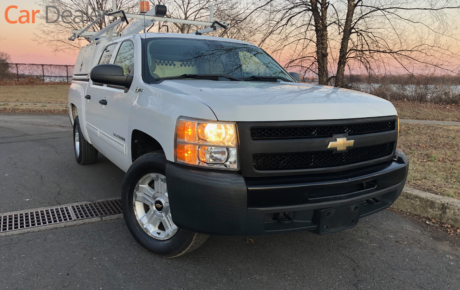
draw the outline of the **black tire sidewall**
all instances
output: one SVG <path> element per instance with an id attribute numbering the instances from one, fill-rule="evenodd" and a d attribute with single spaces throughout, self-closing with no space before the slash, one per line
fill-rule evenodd
<path id="1" fill-rule="evenodd" d="M 73 145 L 74 151 L 74 152 L 77 163 L 81 164 L 82 160 L 82 140 L 83 136 L 81 130 L 78 116 L 77 116 L 74 121 L 73 139 L 74 147 Z M 75 135 L 77 129 L 78 131 L 80 140 L 79 147 L 80 154 L 78 155 L 77 155 L 75 143 Z"/>
<path id="2" fill-rule="evenodd" d="M 141 227 L 134 213 L 133 198 L 134 190 L 137 183 L 142 177 L 150 173 L 156 173 L 165 175 L 167 161 L 164 155 L 156 153 L 149 153 L 136 160 L 130 168 L 125 176 L 122 187 L 122 203 L 124 219 L 131 233 L 140 245 L 150 252 L 161 256 L 172 257 L 186 250 L 193 240 L 194 233 L 188 230 L 180 229 L 178 231 L 171 239 L 163 241 L 155 239 L 147 234 Z"/>

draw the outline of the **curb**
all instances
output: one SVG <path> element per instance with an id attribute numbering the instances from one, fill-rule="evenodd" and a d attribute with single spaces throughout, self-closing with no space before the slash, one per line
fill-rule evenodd
<path id="1" fill-rule="evenodd" d="M 454 121 L 444 121 L 426 120 L 422 120 L 404 119 L 400 119 L 401 124 L 415 124 L 434 125 L 441 125 L 456 126 L 460 126 L 460 122 Z"/>
<path id="2" fill-rule="evenodd" d="M 406 187 L 405 186 L 401 195 L 392 206 L 392 208 L 433 219 L 442 223 L 448 224 L 456 227 L 460 227 L 460 200 L 437 195 Z"/>

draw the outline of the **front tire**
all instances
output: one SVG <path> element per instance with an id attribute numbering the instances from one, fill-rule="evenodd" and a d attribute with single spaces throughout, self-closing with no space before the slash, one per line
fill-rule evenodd
<path id="1" fill-rule="evenodd" d="M 122 203 L 124 218 L 129 230 L 139 244 L 148 251 L 157 255 L 169 258 L 175 258 L 190 252 L 198 248 L 207 240 L 208 236 L 196 233 L 177 227 L 172 220 L 172 214 L 170 210 L 167 186 L 167 181 L 165 173 L 167 160 L 164 155 L 160 153 L 149 153 L 138 158 L 132 165 L 128 171 L 124 179 L 122 189 Z"/>
<path id="2" fill-rule="evenodd" d="M 75 119 L 74 124 L 73 136 L 75 157 L 78 164 L 82 165 L 86 165 L 93 164 L 97 162 L 98 154 L 98 150 L 93 147 L 83 136 L 79 122 L 79 118 L 78 115 Z"/>

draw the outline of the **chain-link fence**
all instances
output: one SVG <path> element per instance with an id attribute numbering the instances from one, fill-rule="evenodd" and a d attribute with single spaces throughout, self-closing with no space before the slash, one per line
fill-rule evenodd
<path id="1" fill-rule="evenodd" d="M 60 65 L 38 64 L 5 63 L 0 63 L 0 83 L 4 82 L 5 83 L 14 82 L 18 83 L 25 82 L 49 83 L 56 82 L 60 83 L 67 82 L 67 83 L 71 82 L 74 66 L 72 65 Z"/>

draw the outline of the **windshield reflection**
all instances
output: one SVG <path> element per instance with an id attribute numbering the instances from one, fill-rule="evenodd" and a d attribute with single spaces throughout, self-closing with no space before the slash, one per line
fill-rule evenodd
<path id="1" fill-rule="evenodd" d="M 187 39 L 173 38 L 153 38 L 146 41 L 148 80 L 152 82 L 167 78 L 172 78 L 187 75 L 198 75 L 202 76 L 211 75 L 227 76 L 236 79 L 248 79 L 262 81 L 271 78 L 279 78 L 286 81 L 293 81 L 289 74 L 275 61 L 260 48 L 250 45 L 229 42 L 208 40 Z"/>

